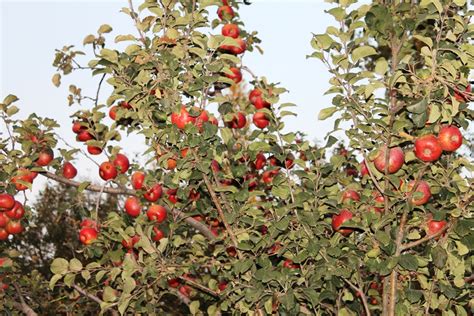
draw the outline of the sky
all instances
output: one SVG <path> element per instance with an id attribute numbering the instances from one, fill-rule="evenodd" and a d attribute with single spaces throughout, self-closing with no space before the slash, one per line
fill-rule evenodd
<path id="1" fill-rule="evenodd" d="M 121 8 L 128 5 L 126 0 L 69 0 L 53 1 L 31 0 L 0 0 L 0 100 L 9 94 L 14 94 L 20 98 L 18 104 L 21 111 L 18 115 L 21 119 L 34 112 L 41 116 L 56 119 L 61 126 L 58 132 L 69 144 L 75 145 L 74 135 L 71 131 L 71 114 L 80 108 L 79 105 L 67 106 L 68 84 L 75 84 L 83 89 L 85 95 L 94 95 L 98 80 L 87 72 L 76 72 L 72 75 L 63 78 L 61 87 L 57 88 L 52 85 L 51 78 L 56 71 L 52 65 L 54 50 L 65 45 L 74 44 L 78 50 L 88 50 L 82 46 L 83 37 L 95 32 L 101 24 L 106 23 L 114 27 L 108 43 L 113 44 L 113 38 L 118 34 L 136 33 L 130 18 L 124 14 L 119 12 Z M 294 111 L 298 113 L 298 117 L 286 119 L 287 131 L 302 131 L 308 134 L 309 138 L 322 140 L 327 131 L 331 130 L 333 123 L 317 121 L 317 115 L 319 110 L 330 105 L 330 97 L 322 95 L 328 87 L 329 74 L 326 69 L 318 60 L 305 58 L 312 52 L 310 44 L 312 33 L 321 33 L 333 22 L 330 16 L 323 11 L 332 7 L 321 0 L 307 1 L 289 0 L 285 1 L 263 0 L 255 0 L 251 6 L 242 6 L 239 12 L 247 30 L 257 30 L 261 39 L 264 55 L 254 53 L 245 55 L 244 62 L 258 76 L 265 75 L 270 82 L 277 82 L 290 91 L 282 97 L 281 102 L 291 102 L 299 105 Z M 80 168 L 79 179 L 97 178 L 97 167 L 79 155 L 75 163 Z M 120 143 L 130 153 L 138 153 L 143 148 L 141 138 L 131 137 Z M 105 86 L 101 93 L 101 100 L 105 101 L 110 91 Z M 105 157 L 94 157 L 99 164 Z M 139 6 L 140 0 L 134 0 L 135 7 Z"/>

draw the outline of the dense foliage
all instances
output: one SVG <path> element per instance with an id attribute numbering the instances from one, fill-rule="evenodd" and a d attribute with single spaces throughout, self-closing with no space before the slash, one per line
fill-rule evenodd
<path id="1" fill-rule="evenodd" d="M 48 286 L 59 303 L 81 309 L 75 300 L 85 300 L 84 314 L 97 306 L 105 313 L 179 314 L 324 315 L 469 315 L 474 307 L 472 293 L 474 240 L 472 158 L 462 154 L 463 131 L 467 130 L 474 114 L 468 105 L 472 97 L 469 76 L 474 64 L 470 15 L 465 0 L 377 1 L 359 6 L 355 0 L 334 1 L 329 12 L 337 23 L 312 39 L 313 57 L 326 64 L 332 76 L 328 92 L 334 95 L 332 105 L 319 112 L 321 121 L 335 115 L 334 132 L 344 128 L 347 147 L 331 133 L 323 146 L 316 146 L 301 133 L 285 131 L 283 120 L 295 105 L 278 101 L 285 89 L 253 73 L 242 61 L 242 54 L 258 50 L 256 32 L 246 31 L 236 12 L 243 2 L 231 0 L 147 0 L 134 10 L 131 0 L 123 12 L 131 17 L 139 35 L 116 35 L 115 42 L 130 42 L 123 51 L 108 44 L 109 24 L 84 39 L 84 45 L 90 47 L 94 58 L 85 67 L 76 60 L 83 53 L 67 45 L 55 55 L 53 84 L 61 86 L 61 77 L 84 67 L 101 78 L 95 97 L 85 96 L 79 86 L 70 85 L 68 102 L 81 104 L 81 110 L 73 114 L 72 130 L 83 144 L 72 150 L 59 148 L 55 121 L 31 115 L 27 120 L 15 119 L 17 98 L 9 94 L 0 106 L 9 136 L 0 138 L 0 216 L 12 210 L 38 174 L 83 192 L 98 192 L 95 205 L 85 204 L 77 210 L 59 205 L 54 218 L 42 215 L 40 204 L 30 211 L 25 202 L 27 220 L 44 226 L 51 236 L 56 236 L 48 218 L 79 232 L 80 248 L 66 227 L 60 230 L 75 256 L 57 248 Z M 28 245 L 17 248 L 23 256 L 19 261 L 11 240 L 0 243 L 5 259 L 0 264 L 3 281 L 3 311 L 17 309 L 33 316 L 40 304 L 31 284 L 37 278 L 32 274 L 17 278 L 33 258 Z M 99 156 L 98 173 L 104 181 L 100 185 L 72 180 L 78 172 L 72 163 L 83 145 L 89 156 Z M 23 214 L 14 213 L 0 230 L 0 238 L 14 234 L 14 244 L 34 244 L 34 240 L 17 241 L 35 231 L 45 237 L 44 229 L 30 227 L 21 235 Z M 128 134 L 140 135 L 146 145 L 147 164 L 131 163 L 119 142 Z M 102 83 L 114 88 L 105 102 L 99 97 Z M 242 90 L 242 71 L 251 77 L 252 91 Z M 59 203 L 74 200 L 81 195 L 57 194 Z M 108 193 L 107 203 L 99 198 Z"/>

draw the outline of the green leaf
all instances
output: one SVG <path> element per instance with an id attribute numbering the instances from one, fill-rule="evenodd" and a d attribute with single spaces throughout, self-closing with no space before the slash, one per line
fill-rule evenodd
<path id="1" fill-rule="evenodd" d="M 448 256 L 446 250 L 444 249 L 440 246 L 437 246 L 431 250 L 431 254 L 433 261 L 434 265 L 438 268 L 441 269 L 445 266 Z"/>
<path id="2" fill-rule="evenodd" d="M 320 34 L 314 36 L 315 41 L 313 45 L 313 48 L 318 49 L 316 48 L 326 49 L 330 48 L 331 45 L 334 41 L 329 35 L 325 34 Z"/>
<path id="3" fill-rule="evenodd" d="M 118 62 L 118 54 L 116 51 L 104 48 L 104 49 L 101 50 L 100 55 L 102 58 L 111 62 L 116 63 Z"/>
<path id="4" fill-rule="evenodd" d="M 107 24 L 104 24 L 100 26 L 97 32 L 98 32 L 98 34 L 108 33 L 112 31 L 113 30 L 111 26 Z"/>
<path id="5" fill-rule="evenodd" d="M 54 274 L 49 283 L 49 288 L 52 290 L 57 282 L 64 276 L 59 274 L 58 274 Z"/>
<path id="6" fill-rule="evenodd" d="M 72 259 L 71 259 L 69 264 L 70 270 L 74 272 L 78 272 L 82 270 L 83 266 L 81 262 L 78 259 L 74 258 Z"/>
<path id="7" fill-rule="evenodd" d="M 116 36 L 114 42 L 116 43 L 124 41 L 132 41 L 136 40 L 135 36 L 131 35 L 132 34 L 128 34 L 126 35 L 120 35 Z"/>
<path id="8" fill-rule="evenodd" d="M 324 120 L 332 116 L 337 110 L 337 108 L 335 107 L 330 107 L 323 109 L 319 112 L 318 119 L 320 120 Z"/>
<path id="9" fill-rule="evenodd" d="M 60 258 L 55 258 L 51 264 L 50 269 L 52 273 L 57 274 L 63 274 L 67 273 L 69 267 L 69 263 L 66 259 Z"/>
<path id="10" fill-rule="evenodd" d="M 19 99 L 14 95 L 10 94 L 6 97 L 5 97 L 2 103 L 8 106 L 14 102 L 18 101 Z"/>
<path id="11" fill-rule="evenodd" d="M 411 271 L 415 271 L 418 267 L 418 262 L 415 256 L 410 254 L 404 254 L 400 256 L 399 260 L 399 264 L 404 268 Z"/>
<path id="12" fill-rule="evenodd" d="M 385 75 L 388 69 L 388 64 L 387 60 L 383 57 L 377 59 L 375 67 L 375 72 L 380 75 Z"/>
<path id="13" fill-rule="evenodd" d="M 192 315 L 196 315 L 200 310 L 199 311 L 200 303 L 199 301 L 194 301 L 189 304 L 189 308 Z"/>
<path id="14" fill-rule="evenodd" d="M 92 183 L 87 181 L 82 183 L 81 183 L 78 188 L 78 192 L 81 193 Z"/>
<path id="15" fill-rule="evenodd" d="M 376 50 L 373 47 L 369 46 L 359 46 L 352 51 L 351 56 L 353 62 L 355 63 L 361 59 L 362 59 L 369 56 L 377 54 Z"/>

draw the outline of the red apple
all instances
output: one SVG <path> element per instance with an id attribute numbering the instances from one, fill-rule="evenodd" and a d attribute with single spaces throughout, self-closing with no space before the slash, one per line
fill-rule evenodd
<path id="1" fill-rule="evenodd" d="M 444 220 L 440 221 L 434 221 L 431 214 L 428 215 L 428 220 L 426 225 L 427 233 L 428 235 L 432 235 L 436 234 L 440 231 L 444 229 L 447 224 L 448 223 Z"/>
<path id="2" fill-rule="evenodd" d="M 369 175 L 369 171 L 365 160 L 363 160 L 360 165 L 360 169 L 361 177 L 363 177 L 367 175 Z"/>
<path id="3" fill-rule="evenodd" d="M 62 172 L 63 176 L 68 179 L 73 179 L 77 174 L 77 170 L 72 163 L 68 162 L 65 162 L 64 166 L 63 164 Z"/>
<path id="4" fill-rule="evenodd" d="M 100 165 L 99 170 L 99 174 L 102 179 L 106 181 L 113 179 L 114 179 L 117 177 L 118 173 L 117 169 L 113 163 L 108 161 L 109 162 L 104 162 Z"/>
<path id="5" fill-rule="evenodd" d="M 180 282 L 178 278 L 172 278 L 167 281 L 168 285 L 173 288 L 177 288 L 180 284 Z"/>
<path id="6" fill-rule="evenodd" d="M 36 164 L 39 166 L 46 166 L 54 159 L 54 155 L 53 151 L 49 148 L 43 148 L 39 153 L 37 161 L 36 159 Z"/>
<path id="7" fill-rule="evenodd" d="M 120 172 L 120 173 L 124 174 L 129 168 L 130 164 L 128 159 L 125 155 L 118 153 L 113 161 L 113 163 L 117 168 Z"/>
<path id="8" fill-rule="evenodd" d="M 238 114 L 234 114 L 232 120 L 230 121 L 225 122 L 226 126 L 230 128 L 236 129 L 240 129 L 246 126 L 247 121 L 246 118 L 245 114 L 241 112 L 236 113 Z"/>
<path id="9" fill-rule="evenodd" d="M 392 174 L 398 171 L 404 165 L 405 159 L 403 150 L 399 147 L 390 148 L 388 152 L 389 157 L 388 174 Z M 382 147 L 374 161 L 374 164 L 377 170 L 383 173 L 385 172 L 385 168 L 386 152 L 387 152 L 386 147 Z"/>
<path id="10" fill-rule="evenodd" d="M 144 193 L 144 198 L 149 201 L 151 202 L 155 202 L 161 197 L 162 193 L 162 188 L 160 184 L 156 184 L 148 190 L 146 191 L 148 192 Z"/>
<path id="11" fill-rule="evenodd" d="M 116 114 L 118 107 L 119 106 L 112 106 L 109 111 L 109 117 L 113 120 L 115 121 L 116 119 Z"/>
<path id="12" fill-rule="evenodd" d="M 157 227 L 153 227 L 153 235 L 152 240 L 156 242 L 158 242 L 160 240 L 164 237 L 164 233 L 159 229 Z"/>
<path id="13" fill-rule="evenodd" d="M 353 201 L 360 201 L 360 197 L 359 193 L 354 190 L 350 189 L 349 189 L 345 191 L 344 192 L 342 196 L 342 200 L 343 204 L 344 202 L 352 200 Z"/>
<path id="14" fill-rule="evenodd" d="M 136 217 L 140 215 L 141 211 L 141 206 L 140 202 L 138 198 L 132 196 L 132 197 L 127 198 L 127 199 L 125 202 L 125 210 L 128 215 L 132 217 Z"/>
<path id="15" fill-rule="evenodd" d="M 262 94 L 263 94 L 261 90 L 259 89 L 255 89 L 250 92 L 249 97 L 250 102 L 254 105 L 256 109 L 269 108 L 271 107 L 271 104 L 264 100 Z"/>
<path id="16" fill-rule="evenodd" d="M 239 27 L 235 24 L 229 23 L 225 25 L 224 25 L 221 32 L 222 35 L 234 38 L 238 38 L 240 33 Z"/>
<path id="17" fill-rule="evenodd" d="M 150 221 L 155 221 L 159 223 L 161 223 L 166 219 L 167 215 L 167 211 L 165 207 L 158 205 L 153 204 L 148 208 L 147 212 L 147 216 Z"/>
<path id="18" fill-rule="evenodd" d="M 233 10 L 230 6 L 226 5 L 222 5 L 224 6 L 219 7 L 217 13 L 220 19 L 223 20 L 231 20 L 235 15 L 234 11 Z"/>
<path id="19" fill-rule="evenodd" d="M 283 267 L 290 269 L 298 269 L 301 267 L 297 264 L 294 264 L 292 260 L 288 259 L 286 259 L 283 263 Z"/>
<path id="20" fill-rule="evenodd" d="M 98 235 L 98 233 L 96 229 L 89 227 L 84 227 L 86 228 L 82 228 L 79 233 L 79 239 L 82 244 L 86 245 L 90 245 L 93 241 L 97 239 Z"/>
<path id="21" fill-rule="evenodd" d="M 260 170 L 264 168 L 266 164 L 266 160 L 267 161 L 263 153 L 259 153 L 256 155 L 256 159 L 254 163 L 255 165 L 255 169 Z"/>
<path id="22" fill-rule="evenodd" d="M 226 287 L 227 289 L 227 284 L 229 284 L 225 281 L 221 281 L 218 285 L 218 289 L 221 291 L 225 291 Z"/>
<path id="23" fill-rule="evenodd" d="M 3 194 L 0 194 L 0 211 L 6 211 L 12 209 L 15 205 L 15 201 L 14 197 L 9 194 L 5 193 L 1 193 Z"/>
<path id="24" fill-rule="evenodd" d="M 99 226 L 97 222 L 91 219 L 87 218 L 86 218 L 82 220 L 80 226 L 83 228 L 93 228 L 98 231 L 99 231 Z"/>
<path id="25" fill-rule="evenodd" d="M 97 155 L 101 154 L 103 150 L 102 149 L 102 148 L 95 146 L 88 145 L 87 148 L 88 153 L 92 155 Z"/>
<path id="26" fill-rule="evenodd" d="M 447 125 L 449 126 L 443 126 L 440 130 L 440 131 L 438 135 L 438 140 L 442 150 L 449 152 L 452 152 L 456 150 L 462 145 L 463 137 L 458 127 L 451 125 Z"/>
<path id="27" fill-rule="evenodd" d="M 279 170 L 277 169 L 273 170 L 268 170 L 263 172 L 261 176 L 261 181 L 266 184 L 268 184 L 272 183 L 274 177 L 278 174 Z"/>
<path id="28" fill-rule="evenodd" d="M 182 107 L 181 108 L 180 113 L 172 113 L 171 116 L 171 122 L 180 129 L 184 129 L 187 123 L 194 123 L 194 119 L 189 113 L 184 106 Z"/>
<path id="29" fill-rule="evenodd" d="M 145 178 L 145 174 L 142 172 L 138 171 L 134 173 L 133 173 L 131 178 L 131 182 L 133 187 L 135 190 L 139 190 L 143 188 Z"/>
<path id="30" fill-rule="evenodd" d="M 232 80 L 237 84 L 237 83 L 241 82 L 242 78 L 242 74 L 239 68 L 233 67 L 231 67 L 230 70 L 233 73 L 231 74 L 225 74 L 226 77 Z"/>
<path id="31" fill-rule="evenodd" d="M 431 196 L 431 193 L 429 184 L 425 181 L 419 181 L 416 189 L 413 193 L 413 195 L 411 199 L 411 203 L 415 205 L 422 205 L 427 203 Z M 410 181 L 408 185 L 408 191 L 410 192 L 412 191 L 415 184 L 415 181 Z M 423 196 L 415 198 L 414 194 L 419 194 L 420 192 Z"/>
<path id="32" fill-rule="evenodd" d="M 431 162 L 435 161 L 439 159 L 442 153 L 442 148 L 437 138 L 433 134 L 429 134 L 420 137 L 415 140 L 414 147 L 414 152 L 416 157 L 425 162 Z"/>
<path id="33" fill-rule="evenodd" d="M 0 212 L 0 228 L 2 228 L 6 227 L 6 226 L 10 220 L 10 219 L 4 212 Z"/>
<path id="34" fill-rule="evenodd" d="M 3 241 L 8 240 L 9 233 L 5 230 L 7 229 L 1 228 L 0 229 L 0 241 Z"/>
<path id="35" fill-rule="evenodd" d="M 172 203 L 175 204 L 178 202 L 177 193 L 177 189 L 168 189 L 166 192 L 168 200 Z"/>
<path id="36" fill-rule="evenodd" d="M 14 207 L 10 210 L 5 212 L 6 216 L 13 220 L 18 220 L 22 219 L 25 213 L 24 207 L 23 206 L 21 202 L 15 201 L 15 203 Z"/>
<path id="37" fill-rule="evenodd" d="M 136 243 L 140 240 L 140 236 L 139 235 L 135 235 L 131 237 L 126 239 L 123 239 L 121 243 L 124 248 L 128 249 L 132 249 Z"/>
<path id="38" fill-rule="evenodd" d="M 458 102 L 464 103 L 470 100 L 470 97 L 466 94 L 470 94 L 472 90 L 471 84 L 468 84 L 466 88 L 465 87 L 465 92 L 462 92 L 456 89 L 454 94 L 455 98 Z"/>
<path id="39" fill-rule="evenodd" d="M 74 121 L 73 123 L 72 130 L 75 134 L 78 134 L 83 131 L 87 130 L 87 127 L 80 124 L 82 123 L 78 121 Z"/>
<path id="40" fill-rule="evenodd" d="M 253 122 L 257 128 L 263 129 L 266 128 L 269 124 L 270 122 L 268 118 L 267 117 L 266 113 L 262 112 L 256 112 L 253 117 Z"/>
<path id="41" fill-rule="evenodd" d="M 84 142 L 95 139 L 94 138 L 94 136 L 86 130 L 82 130 L 84 131 L 79 132 L 76 137 L 76 140 L 80 142 Z"/>
<path id="42" fill-rule="evenodd" d="M 338 232 L 344 236 L 348 236 L 355 230 L 347 228 L 342 229 L 340 228 L 343 224 L 344 223 L 350 220 L 353 216 L 353 215 L 349 210 L 345 209 L 342 209 L 338 215 L 333 215 L 332 220 L 332 226 L 333 230 Z"/>
<path id="43" fill-rule="evenodd" d="M 8 233 L 13 235 L 21 233 L 23 231 L 23 227 L 20 221 L 18 221 L 10 220 L 7 224 L 6 228 L 5 228 Z"/>

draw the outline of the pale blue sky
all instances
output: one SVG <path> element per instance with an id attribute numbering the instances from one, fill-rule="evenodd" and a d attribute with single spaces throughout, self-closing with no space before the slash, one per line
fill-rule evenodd
<path id="1" fill-rule="evenodd" d="M 127 0 L 63 1 L 44 1 L 0 0 L 0 70 L 0 99 L 11 92 L 20 98 L 21 118 L 32 112 L 57 119 L 62 126 L 60 133 L 70 144 L 75 144 L 74 136 L 70 129 L 71 125 L 69 115 L 80 108 L 76 105 L 68 108 L 66 100 L 68 84 L 74 83 L 83 88 L 86 95 L 93 95 L 97 84 L 97 78 L 92 78 L 88 72 L 79 72 L 63 79 L 63 85 L 58 89 L 51 84 L 51 77 L 56 70 L 51 66 L 55 49 L 67 44 L 74 44 L 78 49 L 82 49 L 82 40 L 87 34 L 94 33 L 102 23 L 110 24 L 114 30 L 109 37 L 111 45 L 116 34 L 136 33 L 129 18 L 118 11 L 127 4 Z M 242 6 L 239 12 L 247 30 L 257 30 L 263 42 L 261 46 L 265 52 L 264 56 L 257 53 L 246 54 L 243 62 L 258 75 L 265 75 L 271 82 L 279 82 L 290 91 L 283 98 L 282 102 L 296 102 L 298 117 L 287 119 L 287 130 L 301 130 L 307 133 L 311 139 L 322 139 L 333 123 L 316 121 L 319 110 L 330 105 L 330 97 L 322 95 L 328 86 L 329 74 L 321 63 L 313 59 L 306 60 L 306 56 L 312 52 L 310 45 L 311 33 L 322 33 L 332 21 L 331 17 L 323 11 L 332 7 L 321 0 L 307 1 L 262 1 L 255 0 L 251 6 Z M 139 141 L 126 141 L 121 144 L 132 152 L 140 151 Z M 93 174 L 97 173 L 95 165 L 87 165 L 85 169 Z M 104 101 L 108 90 L 103 90 L 101 96 Z M 106 157 L 98 157 L 97 161 L 102 162 Z M 134 0 L 136 8 L 140 1 Z"/>

